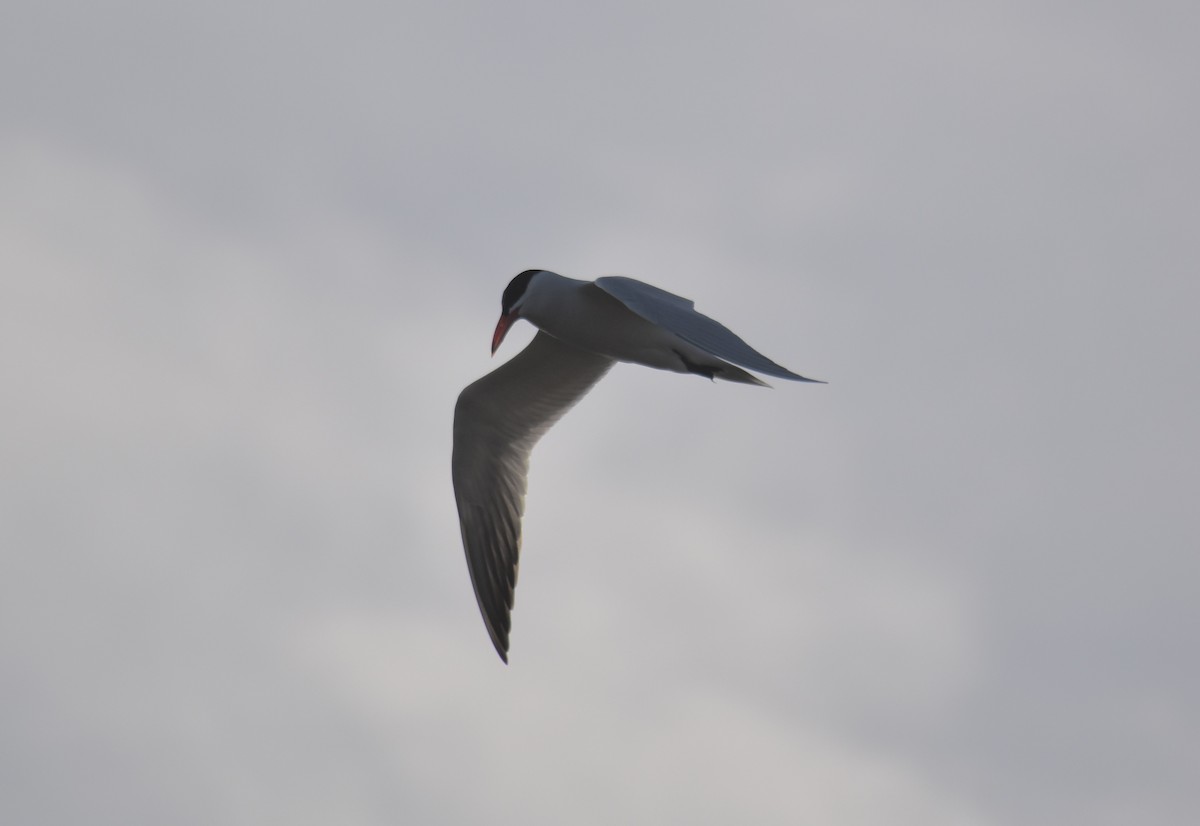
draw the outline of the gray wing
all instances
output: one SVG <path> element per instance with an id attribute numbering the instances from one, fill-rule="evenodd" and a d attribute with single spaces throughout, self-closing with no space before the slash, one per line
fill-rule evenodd
<path id="1" fill-rule="evenodd" d="M 712 355 L 750 370 L 778 378 L 821 383 L 795 373 L 777 364 L 754 349 L 738 336 L 718 322 L 696 311 L 692 301 L 648 284 L 627 277 L 611 276 L 596 279 L 595 285 L 624 304 L 631 311 Z"/>
<path id="2" fill-rule="evenodd" d="M 613 360 L 571 346 L 540 331 L 525 349 L 509 361 L 462 390 L 455 407 L 452 475 L 469 573 L 485 625 L 500 657 L 507 663 L 508 637 L 517 573 L 529 456 L 536 441 L 611 368 Z"/>

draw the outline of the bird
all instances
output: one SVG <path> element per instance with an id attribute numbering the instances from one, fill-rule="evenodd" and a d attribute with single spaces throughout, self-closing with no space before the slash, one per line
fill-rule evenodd
<path id="1" fill-rule="evenodd" d="M 453 425 L 452 478 L 466 560 L 476 600 L 491 640 L 502 661 L 507 663 L 530 454 L 536 442 L 618 362 L 758 386 L 769 386 L 749 371 L 791 381 L 825 383 L 799 375 L 765 357 L 720 323 L 694 310 L 694 302 L 633 278 L 612 275 L 585 282 L 546 270 L 529 269 L 514 277 L 502 293 L 501 313 L 490 347 L 493 357 L 514 323 L 523 318 L 539 329 L 528 346 L 510 360 L 463 389 L 456 402 Z"/>

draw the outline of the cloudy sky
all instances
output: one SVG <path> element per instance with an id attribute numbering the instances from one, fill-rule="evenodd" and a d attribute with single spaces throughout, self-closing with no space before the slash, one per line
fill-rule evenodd
<path id="1" fill-rule="evenodd" d="M 1197 14 L 1193 3 L 274 3 L 12 2 L 0 16 L 0 822 L 19 824 L 769 824 L 1192 824 L 1200 802 L 1200 610 L 1198 602 L 1200 199 Z M 761 390 L 621 365 L 543 441 L 534 457 L 510 666 L 495 656 L 470 590 L 449 483 L 450 415 L 459 389 L 494 366 L 487 348 L 507 279 L 531 266 L 578 277 L 629 274 L 687 296 L 788 368 L 831 382 Z M 529 340 L 529 328 L 510 335 L 497 362 Z"/>

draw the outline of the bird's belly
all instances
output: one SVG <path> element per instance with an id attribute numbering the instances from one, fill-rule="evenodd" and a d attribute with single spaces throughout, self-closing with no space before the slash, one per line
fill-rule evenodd
<path id="1" fill-rule="evenodd" d="M 585 312 L 563 313 L 546 323 L 537 325 L 544 331 L 566 342 L 581 348 L 613 359 L 676 372 L 689 372 L 684 358 L 693 363 L 711 358 L 677 336 L 637 315 L 615 300 L 589 303 Z"/>

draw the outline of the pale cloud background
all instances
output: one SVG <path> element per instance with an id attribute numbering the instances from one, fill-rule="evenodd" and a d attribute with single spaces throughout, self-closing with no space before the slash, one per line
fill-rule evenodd
<path id="1" fill-rule="evenodd" d="M 461 823 L 1192 824 L 1200 807 L 1200 611 L 1197 607 L 1200 246 L 1200 71 L 1194 3 L 755 4 L 7 3 L 0 32 L 0 822 L 16 824 L 457 824 Z M 758 390 L 621 366 L 545 439 L 535 456 L 510 668 L 495 657 L 470 592 L 449 485 L 450 416 L 458 389 L 493 366 L 486 349 L 506 280 L 532 266 L 580 277 L 626 273 L 688 296 L 781 363 L 831 384 Z"/>

